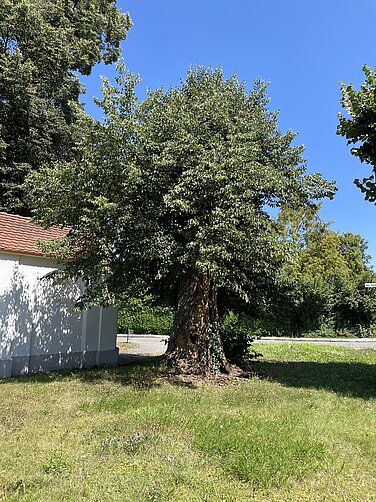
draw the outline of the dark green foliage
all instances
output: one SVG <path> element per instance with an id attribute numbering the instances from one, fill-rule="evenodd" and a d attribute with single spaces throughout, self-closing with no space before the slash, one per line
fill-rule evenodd
<path id="1" fill-rule="evenodd" d="M 270 301 L 270 306 L 266 315 L 262 319 L 263 335 L 276 336 L 301 336 L 305 333 L 318 330 L 324 321 L 328 310 L 327 297 L 324 284 L 321 284 L 314 280 L 304 278 L 294 279 L 286 276 L 281 278 L 277 284 L 273 295 Z"/>
<path id="2" fill-rule="evenodd" d="M 267 318 L 262 319 L 263 335 L 278 336 L 356 336 L 359 331 L 364 332 L 364 329 L 369 328 L 374 307 L 368 301 L 362 302 L 365 298 L 364 283 L 360 285 L 358 290 L 351 290 L 343 285 L 343 289 L 338 289 L 335 284 L 326 284 L 322 281 L 313 281 L 301 279 L 300 282 L 285 282 L 275 294 L 275 303 L 271 305 L 270 314 Z M 355 304 L 348 303 L 352 295 L 356 295 L 359 301 Z"/>
<path id="3" fill-rule="evenodd" d="M 127 333 L 128 329 L 132 329 L 135 333 L 152 334 L 163 336 L 169 335 L 171 331 L 174 312 L 172 308 L 153 304 L 150 297 L 141 298 L 130 298 L 123 302 L 119 309 L 118 324 L 118 329 L 120 333 Z"/>
<path id="4" fill-rule="evenodd" d="M 220 334 L 226 358 L 231 363 L 239 365 L 241 367 L 246 367 L 251 359 L 259 355 L 252 347 L 252 343 L 255 337 L 260 335 L 262 332 L 259 325 L 259 321 L 243 314 L 237 314 L 230 310 L 224 318 L 220 328 Z"/>
<path id="5" fill-rule="evenodd" d="M 21 185 L 26 175 L 58 160 L 68 161 L 80 156 L 75 147 L 85 131 L 83 122 L 78 126 L 78 119 L 83 112 L 79 103 L 79 94 L 84 91 L 76 72 L 88 75 L 95 64 L 101 61 L 111 63 L 118 59 L 120 52 L 120 41 L 125 38 L 130 25 L 129 16 L 120 13 L 113 0 L 78 0 L 74 1 L 56 0 L 1 0 L 0 5 L 0 210 L 21 214 L 29 214 Z"/>
<path id="6" fill-rule="evenodd" d="M 340 277 L 334 278 L 332 282 L 318 281 L 302 277 L 298 280 L 291 280 L 285 277 L 281 282 L 276 284 L 273 294 L 269 297 L 269 303 L 263 311 L 259 310 L 255 312 L 248 309 L 241 314 L 243 325 L 247 326 L 249 332 L 259 336 L 328 337 L 357 337 L 375 336 L 376 310 L 376 292 L 372 289 L 366 289 L 363 283 L 375 281 L 376 277 L 370 272 L 361 276 L 358 282 L 353 284 L 345 283 Z"/>
<path id="7" fill-rule="evenodd" d="M 365 195 L 366 200 L 376 203 L 376 97 L 376 70 L 365 65 L 363 68 L 366 78 L 359 91 L 355 90 L 354 85 L 342 83 L 341 91 L 342 95 L 341 103 L 351 118 L 348 118 L 339 113 L 339 125 L 337 129 L 337 133 L 345 137 L 348 145 L 356 145 L 351 148 L 351 153 L 362 161 L 372 166 L 371 175 L 360 179 L 355 179 L 355 183 Z"/>
<path id="8" fill-rule="evenodd" d="M 337 283 L 334 284 L 333 292 L 331 298 L 332 318 L 332 322 L 336 331 L 345 330 L 357 336 L 371 336 L 376 334 L 374 330 L 374 325 L 376 321 L 376 291 L 373 289 L 366 289 L 364 285 L 367 282 L 376 282 L 376 277 L 375 273 L 368 271 L 359 276 L 358 281 L 351 284 L 345 283 L 342 278 L 338 278 Z"/>

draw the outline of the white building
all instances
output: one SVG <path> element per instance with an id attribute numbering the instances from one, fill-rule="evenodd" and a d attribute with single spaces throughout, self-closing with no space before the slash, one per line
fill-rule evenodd
<path id="1" fill-rule="evenodd" d="M 51 279 L 42 279 L 49 273 L 58 268 L 54 262 L 44 256 L 38 247 L 37 239 L 56 239 L 65 235 L 67 230 L 56 228 L 45 230 L 32 223 L 30 219 L 0 212 L 0 378 L 66 368 L 82 368 L 105 365 L 113 365 L 117 363 L 118 352 L 116 346 L 117 322 L 117 313 L 115 309 L 98 307 L 82 312 L 74 312 L 73 306 L 80 293 L 79 285 L 72 283 L 52 284 Z"/>

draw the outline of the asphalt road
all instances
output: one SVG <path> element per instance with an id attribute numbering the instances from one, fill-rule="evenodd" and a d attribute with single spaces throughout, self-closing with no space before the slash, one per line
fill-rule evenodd
<path id="1" fill-rule="evenodd" d="M 136 347 L 127 350 L 123 353 L 128 355 L 135 356 L 135 355 L 139 356 L 162 355 L 166 351 L 167 345 L 165 342 L 167 337 L 154 336 L 152 335 L 148 336 L 129 336 L 129 342 L 136 345 Z M 118 341 L 127 342 L 127 335 L 118 335 Z"/>
<path id="2" fill-rule="evenodd" d="M 338 346 L 341 346 L 358 349 L 372 349 L 376 350 L 376 338 L 363 338 L 359 339 L 347 338 L 336 338 L 332 339 L 314 338 L 305 338 L 265 337 L 259 340 L 255 340 L 254 344 L 277 343 L 281 343 L 285 342 L 297 344 L 302 343 L 309 343 Z M 130 359 L 141 356 L 162 355 L 166 350 L 166 337 L 148 335 L 134 336 L 135 335 L 129 337 L 129 341 L 137 346 L 122 353 L 123 354 L 128 355 Z M 127 335 L 118 335 L 118 341 L 127 341 Z"/>

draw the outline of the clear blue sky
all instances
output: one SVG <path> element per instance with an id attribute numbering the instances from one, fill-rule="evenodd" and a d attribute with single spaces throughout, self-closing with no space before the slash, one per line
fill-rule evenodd
<path id="1" fill-rule="evenodd" d="M 376 267 L 376 231 L 375 226 L 376 206 L 364 201 L 363 196 L 353 183 L 353 178 L 368 175 L 370 168 L 352 157 L 344 139 L 336 135 L 337 115 L 340 110 L 340 81 L 351 82 L 359 86 L 364 79 L 361 67 L 365 64 L 376 67 L 376 44 L 375 40 L 376 0 L 269 0 L 262 2 L 247 0 L 192 0 L 188 2 L 168 0 L 117 0 L 120 10 L 129 12 L 134 23 L 127 40 L 123 44 L 123 55 L 127 68 L 141 75 L 140 97 L 144 95 L 145 88 L 174 85 L 184 78 L 187 69 L 191 64 L 221 65 L 228 76 L 236 71 L 249 87 L 258 76 L 271 82 L 269 89 L 271 108 L 280 110 L 280 129 L 285 132 L 288 128 L 300 133 L 296 142 L 305 145 L 309 171 L 320 172 L 328 179 L 337 181 L 338 191 L 333 201 L 325 201 L 321 214 L 322 220 L 333 221 L 333 229 L 342 232 L 348 231 L 359 234 L 368 241 L 372 262 Z M 102 65 L 94 69 L 92 75 L 86 79 L 87 93 L 85 97 L 87 111 L 97 117 L 99 113 L 91 103 L 92 95 L 100 96 L 100 74 L 113 77 L 115 69 Z"/>

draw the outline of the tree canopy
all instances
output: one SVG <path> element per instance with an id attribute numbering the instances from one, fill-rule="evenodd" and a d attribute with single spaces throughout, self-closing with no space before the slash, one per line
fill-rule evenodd
<path id="1" fill-rule="evenodd" d="M 120 41 L 125 38 L 131 25 L 129 15 L 120 13 L 113 0 L 46 0 L 42 2 L 35 0 L 2 0 L 0 9 L 0 210 L 22 214 L 29 214 L 21 187 L 25 177 L 28 173 L 58 159 L 71 160 L 76 154 L 74 147 L 83 130 L 77 126 L 78 118 L 82 112 L 78 96 L 84 91 L 76 72 L 88 75 L 95 64 L 101 61 L 111 63 L 117 60 L 120 54 Z"/>
<path id="2" fill-rule="evenodd" d="M 98 102 L 105 112 L 105 122 L 96 124 L 82 147 L 84 154 L 80 161 L 60 162 L 33 175 L 27 184 L 38 219 L 45 225 L 62 224 L 73 228 L 66 241 L 54 250 L 60 259 L 75 258 L 68 263 L 67 273 L 82 277 L 88 286 L 86 300 L 110 301 L 127 290 L 141 288 L 153 292 L 164 288 L 169 284 L 177 289 L 177 302 L 173 330 L 168 349 L 170 360 L 197 371 L 223 369 L 225 365 L 218 332 L 217 290 L 224 288 L 247 300 L 258 283 L 275 274 L 283 258 L 275 227 L 267 207 L 313 207 L 317 199 L 333 194 L 333 185 L 323 180 L 319 174 L 307 174 L 301 146 L 293 146 L 294 132 L 283 134 L 278 130 L 277 113 L 269 111 L 266 83 L 258 80 L 249 93 L 235 75 L 226 79 L 222 70 L 197 67 L 189 70 L 186 80 L 178 87 L 151 92 L 142 103 L 138 103 L 134 90 L 138 79 L 121 69 L 115 87 L 105 80 L 103 101 Z"/>
<path id="3" fill-rule="evenodd" d="M 341 103 L 349 115 L 349 118 L 339 114 L 339 125 L 337 129 L 337 133 L 345 137 L 348 145 L 357 145 L 351 148 L 351 153 L 362 161 L 372 166 L 372 174 L 361 179 L 355 179 L 355 183 L 365 195 L 366 200 L 376 203 L 376 70 L 364 65 L 363 69 L 366 78 L 359 90 L 356 90 L 353 84 L 347 84 L 343 83 L 341 88 L 342 96 Z"/>

